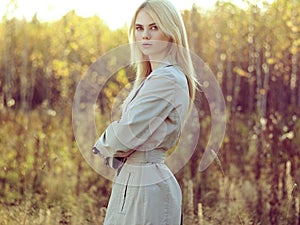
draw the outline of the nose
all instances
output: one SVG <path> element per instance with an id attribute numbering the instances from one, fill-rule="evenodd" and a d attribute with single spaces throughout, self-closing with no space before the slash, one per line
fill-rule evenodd
<path id="1" fill-rule="evenodd" d="M 142 36 L 144 40 L 149 40 L 150 39 L 150 35 L 148 30 L 146 28 L 143 33 L 143 36 Z"/>

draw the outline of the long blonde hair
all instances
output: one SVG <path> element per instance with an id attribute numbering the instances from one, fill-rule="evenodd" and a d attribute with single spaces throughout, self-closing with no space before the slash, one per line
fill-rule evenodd
<path id="1" fill-rule="evenodd" d="M 136 19 L 140 11 L 143 10 L 149 14 L 153 19 L 154 21 L 162 31 L 171 40 L 173 48 L 171 50 L 176 62 L 186 76 L 188 83 L 191 102 L 194 101 L 196 91 L 198 82 L 197 82 L 194 69 L 191 58 L 186 30 L 180 12 L 178 12 L 172 3 L 167 0 L 147 0 L 139 6 L 133 17 L 131 24 L 129 28 L 129 41 L 131 45 L 131 60 L 132 64 L 136 69 L 136 77 L 134 87 L 138 86 L 143 78 L 147 77 L 151 72 L 151 65 L 148 58 L 144 55 L 138 47 L 134 44 L 136 41 L 135 37 Z"/>

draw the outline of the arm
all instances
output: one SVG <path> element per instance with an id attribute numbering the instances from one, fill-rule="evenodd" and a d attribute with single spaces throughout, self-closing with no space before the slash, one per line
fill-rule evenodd
<path id="1" fill-rule="evenodd" d="M 94 148 L 98 150 L 103 157 L 111 157 L 115 154 L 120 154 L 125 156 L 131 153 L 132 150 L 138 150 L 149 138 L 164 122 L 174 107 L 174 100 L 176 85 L 174 76 L 170 74 L 162 75 L 152 75 L 147 79 L 137 95 L 129 104 L 127 110 L 124 112 L 120 121 L 116 121 L 112 122 L 98 140 L 94 146 Z"/>

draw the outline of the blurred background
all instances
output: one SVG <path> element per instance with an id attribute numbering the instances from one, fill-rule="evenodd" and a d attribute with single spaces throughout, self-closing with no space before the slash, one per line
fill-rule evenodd
<path id="1" fill-rule="evenodd" d="M 189 36 L 191 50 L 202 58 L 212 69 L 223 91 L 227 108 L 227 128 L 226 135 L 219 153 L 219 160 L 214 162 L 208 169 L 200 173 L 198 167 L 210 133 L 210 112 L 205 97 L 200 91 L 197 95 L 196 104 L 200 113 L 201 134 L 195 154 L 184 168 L 176 174 L 183 191 L 184 224 L 265 224 L 287 224 L 300 225 L 300 181 L 300 7 L 300 0 L 276 0 L 272 1 L 246 0 L 242 1 L 210 1 L 210 5 L 202 1 L 173 1 L 182 13 Z M 46 224 L 102 224 L 112 184 L 92 170 L 81 155 L 74 137 L 72 127 L 72 103 L 77 84 L 93 62 L 106 52 L 127 42 L 127 25 L 135 9 L 142 1 L 110 1 L 86 2 L 74 1 L 35 1 L 8 0 L 0 2 L 0 211 L 0 224 Z M 120 90 L 133 80 L 135 72 L 125 67 L 113 76 L 99 95 L 99 114 L 97 121 L 98 129 L 104 129 L 110 121 L 110 112 L 114 99 Z"/>

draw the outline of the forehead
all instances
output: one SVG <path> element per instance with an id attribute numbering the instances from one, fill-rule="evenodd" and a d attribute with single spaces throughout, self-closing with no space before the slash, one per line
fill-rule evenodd
<path id="1" fill-rule="evenodd" d="M 136 19 L 136 24 L 145 25 L 149 25 L 155 23 L 155 22 L 151 16 L 144 10 L 142 10 L 138 12 Z"/>

